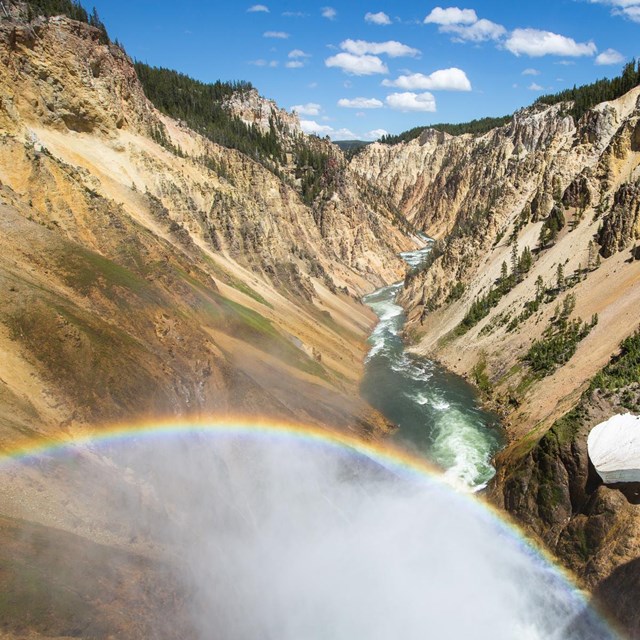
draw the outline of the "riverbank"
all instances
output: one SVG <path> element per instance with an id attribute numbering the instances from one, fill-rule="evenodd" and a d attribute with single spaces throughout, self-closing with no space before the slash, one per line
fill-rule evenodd
<path id="1" fill-rule="evenodd" d="M 395 442 L 441 468 L 447 481 L 457 487 L 475 491 L 484 489 L 495 473 L 492 460 L 504 443 L 504 436 L 497 415 L 483 409 L 475 389 L 464 380 L 431 359 L 409 353 L 402 337 L 406 316 L 403 309 L 396 301 L 403 287 L 402 282 L 380 289 L 365 297 L 363 301 L 375 312 L 380 320 L 368 340 L 371 348 L 365 362 L 365 372 L 361 387 L 363 398 L 399 427 L 392 437 Z M 431 247 L 428 243 L 424 248 L 400 254 L 411 270 L 420 269 L 428 259 Z M 430 241 L 425 235 L 422 240 Z"/>

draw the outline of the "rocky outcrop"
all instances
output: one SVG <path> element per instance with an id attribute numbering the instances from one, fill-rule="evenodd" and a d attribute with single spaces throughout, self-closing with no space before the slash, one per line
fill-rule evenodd
<path id="1" fill-rule="evenodd" d="M 638 627 L 637 611 L 627 603 L 640 595 L 640 583 L 629 579 L 629 572 L 640 554 L 640 489 L 638 483 L 605 484 L 590 460 L 588 440 L 595 427 L 619 413 L 640 412 L 640 387 L 638 381 L 638 347 L 640 340 L 637 334 L 624 342 L 621 350 L 607 367 L 592 381 L 575 408 L 560 419 L 542 436 L 532 433 L 525 439 L 512 445 L 498 456 L 498 478 L 490 490 L 492 499 L 515 516 L 534 535 L 543 541 L 582 582 L 585 586 L 593 590 L 601 603 L 634 638 Z"/>
<path id="2" fill-rule="evenodd" d="M 551 154 L 563 147 L 575 130 L 571 118 L 562 117 L 560 106 L 543 110 L 530 110 L 516 114 L 512 123 L 479 137 L 464 135 L 454 137 L 427 129 L 418 140 L 391 147 L 376 143 L 357 156 L 352 164 L 354 169 L 391 193 L 409 219 L 428 230 L 436 237 L 446 235 L 452 228 L 459 215 L 476 211 L 499 211 L 511 204 L 516 191 L 520 197 L 525 176 L 529 177 L 534 184 L 528 186 L 532 193 L 544 174 L 545 154 Z"/>
<path id="3" fill-rule="evenodd" d="M 145 133 L 157 120 L 152 108 L 146 100 L 128 56 L 116 45 L 101 45 L 99 31 L 87 25 L 81 25 L 64 17 L 55 17 L 47 20 L 39 17 L 30 23 L 7 21 L 0 22 L 0 38 L 2 42 L 3 81 L 2 106 L 5 123 L 21 120 L 63 131 L 107 134 L 123 128 Z M 58 58 L 58 65 L 50 64 L 53 58 Z"/>
<path id="4" fill-rule="evenodd" d="M 578 175 L 569 185 L 565 191 L 562 198 L 562 204 L 566 209 L 571 208 L 584 210 L 594 203 L 594 191 L 598 188 L 593 178 L 593 172 L 591 168 L 587 168 Z"/>
<path id="5" fill-rule="evenodd" d="M 290 138 L 297 135 L 302 135 L 302 131 L 297 114 L 288 112 L 284 109 L 279 108 L 275 101 L 267 99 L 261 96 L 255 88 L 247 91 L 239 91 L 224 102 L 223 107 L 246 124 L 250 126 L 255 126 L 264 133 L 268 133 L 273 129 L 284 138 Z"/>
<path id="6" fill-rule="evenodd" d="M 640 236 L 640 183 L 636 182 L 632 184 L 626 183 L 616 192 L 612 209 L 603 219 L 602 227 L 598 235 L 598 239 L 603 257 L 608 258 L 634 244 Z"/>

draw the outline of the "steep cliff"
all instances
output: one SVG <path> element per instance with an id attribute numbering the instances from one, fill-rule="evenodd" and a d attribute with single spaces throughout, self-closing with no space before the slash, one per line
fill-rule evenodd
<path id="1" fill-rule="evenodd" d="M 592 428 L 613 415 L 626 412 L 640 413 L 640 332 L 625 340 L 613 359 L 591 382 L 574 408 L 555 422 L 546 433 L 533 432 L 498 455 L 498 475 L 491 489 L 491 496 L 494 501 L 512 514 L 551 549 L 596 595 L 633 638 L 640 634 L 640 620 L 635 604 L 640 588 L 637 578 L 637 567 L 640 554 L 640 491 L 636 483 L 605 486 L 589 460 L 587 438 Z"/>
<path id="2" fill-rule="evenodd" d="M 353 161 L 353 170 L 387 188 L 408 218 L 437 240 L 430 268 L 407 279 L 403 300 L 410 314 L 409 334 L 419 337 L 414 349 L 423 353 L 431 353 L 468 378 L 478 374 L 478 364 L 491 384 L 492 399 L 509 417 L 513 435 L 522 435 L 541 422 L 548 426 L 566 407 L 566 397 L 576 399 L 585 383 L 607 362 L 622 340 L 636 329 L 635 310 L 640 290 L 636 285 L 640 267 L 633 252 L 638 231 L 637 196 L 638 167 L 639 89 L 634 90 L 616 101 L 599 105 L 575 124 L 566 105 L 538 106 L 518 112 L 510 124 L 478 137 L 464 135 L 455 137 L 429 130 L 415 141 L 394 146 L 372 145 Z M 534 341 L 552 333 L 557 306 L 569 295 L 570 317 L 590 321 L 596 313 L 600 322 L 576 346 L 577 350 L 568 367 L 561 361 L 542 378 L 532 374 L 525 359 Z"/>
<path id="3" fill-rule="evenodd" d="M 538 105 L 515 114 L 511 123 L 483 135 L 449 135 L 428 129 L 417 140 L 392 146 L 373 144 L 352 161 L 353 170 L 387 189 L 406 216 L 436 240 L 431 263 L 423 272 L 407 277 L 402 300 L 410 317 L 407 334 L 417 352 L 432 355 L 477 384 L 488 403 L 503 415 L 511 444 L 497 458 L 498 473 L 490 491 L 493 500 L 544 541 L 587 587 L 596 590 L 629 630 L 638 634 L 638 618 L 626 597 L 618 599 L 621 592 L 638 594 L 631 567 L 640 552 L 640 513 L 635 489 L 602 486 L 589 463 L 585 441 L 592 426 L 623 409 L 639 412 L 637 346 L 631 337 L 639 327 L 640 286 L 638 188 L 640 177 L 640 88 L 596 107 L 574 122 L 570 104 Z M 624 376 L 613 373 L 624 367 Z"/>
<path id="4" fill-rule="evenodd" d="M 9 442 L 22 434 L 80 428 L 82 424 L 135 419 L 148 415 L 256 412 L 371 432 L 385 428 L 384 421 L 357 398 L 356 387 L 364 351 L 364 338 L 375 318 L 357 301 L 363 292 L 399 278 L 403 268 L 395 253 L 413 244 L 396 225 L 396 211 L 366 204 L 367 194 L 345 177 L 341 152 L 328 143 L 301 135 L 293 118 L 281 131 L 294 145 L 319 146 L 336 160 L 330 186 L 322 181 L 314 202 L 305 205 L 296 184 L 239 152 L 218 145 L 157 111 L 145 96 L 130 59 L 119 46 L 103 43 L 99 29 L 61 17 L 24 19 L 20 4 L 13 4 L 14 18 L 0 20 L 0 200 L 2 232 L 0 337 L 6 356 L 0 366 L 3 442 Z M 252 94 L 254 106 L 265 101 Z"/>

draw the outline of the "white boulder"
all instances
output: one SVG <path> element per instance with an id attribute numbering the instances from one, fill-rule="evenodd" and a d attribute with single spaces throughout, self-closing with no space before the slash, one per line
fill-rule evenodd
<path id="1" fill-rule="evenodd" d="M 615 416 L 595 427 L 588 436 L 588 454 L 593 465 L 605 484 L 640 482 L 640 417 L 630 414 Z"/>

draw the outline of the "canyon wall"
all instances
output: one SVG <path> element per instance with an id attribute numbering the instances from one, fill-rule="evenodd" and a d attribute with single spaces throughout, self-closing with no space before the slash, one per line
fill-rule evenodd
<path id="1" fill-rule="evenodd" d="M 618 99 L 598 105 L 575 122 L 570 104 L 538 105 L 516 113 L 511 123 L 480 136 L 453 136 L 427 129 L 418 139 L 392 146 L 373 144 L 353 160 L 352 170 L 388 190 L 406 217 L 435 239 L 432 262 L 423 272 L 407 276 L 402 301 L 409 315 L 406 337 L 415 352 L 435 357 L 479 386 L 486 402 L 503 416 L 511 444 L 497 459 L 498 474 L 490 491 L 491 498 L 545 542 L 588 588 L 596 589 L 635 633 L 639 622 L 625 598 L 618 601 L 614 594 L 638 592 L 627 564 L 640 556 L 640 510 L 633 495 L 601 484 L 590 467 L 585 440 L 591 427 L 618 411 L 640 411 L 638 388 L 640 377 L 634 335 L 640 324 L 640 258 L 636 244 L 640 231 L 638 188 L 640 184 L 640 89 L 635 89 Z M 624 377 L 604 373 L 622 359 L 626 364 Z M 632 355 L 621 355 L 620 345 L 626 338 Z"/>
<path id="2" fill-rule="evenodd" d="M 0 364 L 0 438 L 7 443 L 24 436 L 79 429 L 84 425 L 171 415 L 258 413 L 293 421 L 312 422 L 369 433 L 386 431 L 387 423 L 356 396 L 365 348 L 364 341 L 376 318 L 358 301 L 363 293 L 400 278 L 404 268 L 396 253 L 415 244 L 400 228 L 397 211 L 375 203 L 365 183 L 349 176 L 341 152 L 328 142 L 302 135 L 293 115 L 278 129 L 283 140 L 323 151 L 331 160 L 331 181 L 311 203 L 304 203 L 286 160 L 272 171 L 244 154 L 220 146 L 157 111 L 146 98 L 129 57 L 118 45 L 102 43 L 98 29 L 61 17 L 26 21 L 14 4 L 14 18 L 0 20 L 0 167 L 1 283 L 0 338 L 5 356 Z M 258 125 L 269 112 L 282 119 L 274 105 L 253 92 L 228 106 Z"/>

